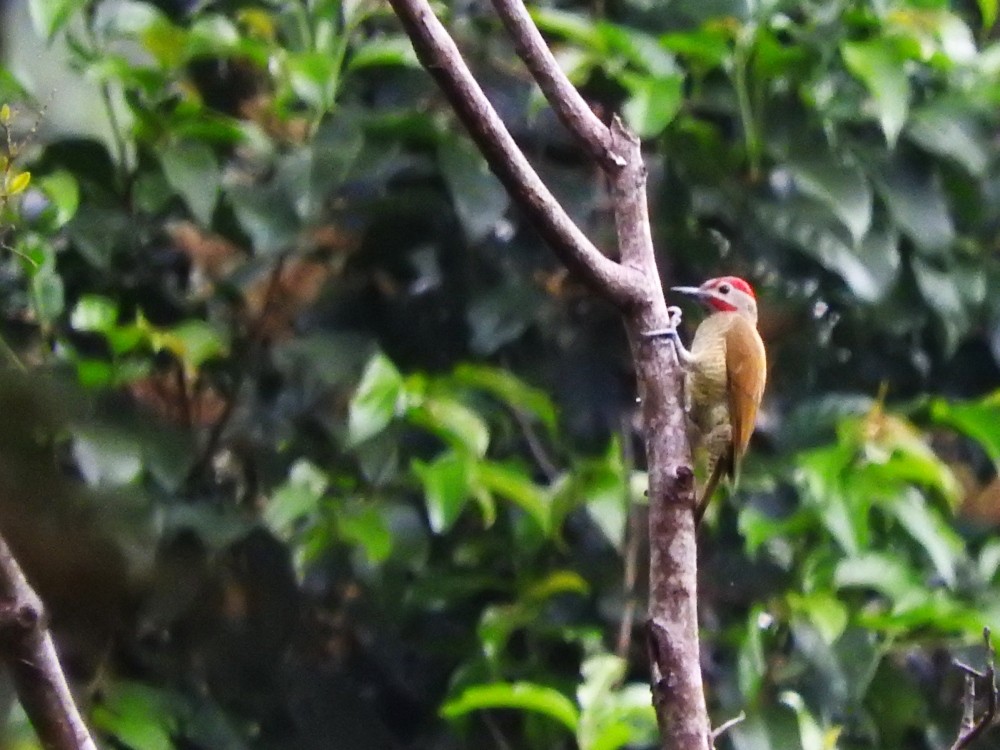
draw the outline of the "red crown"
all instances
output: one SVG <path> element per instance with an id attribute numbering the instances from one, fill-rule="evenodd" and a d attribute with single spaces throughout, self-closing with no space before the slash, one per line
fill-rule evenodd
<path id="1" fill-rule="evenodd" d="M 741 278 L 733 276 L 726 276 L 710 280 L 706 285 L 706 289 L 713 289 L 717 288 L 723 284 L 728 284 L 733 288 L 738 289 L 751 297 L 755 300 L 755 294 L 750 284 Z"/>

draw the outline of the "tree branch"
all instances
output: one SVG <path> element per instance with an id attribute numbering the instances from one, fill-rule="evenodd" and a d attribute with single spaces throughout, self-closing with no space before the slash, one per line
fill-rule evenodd
<path id="1" fill-rule="evenodd" d="M 522 0 L 492 0 L 495 9 L 508 31 L 516 50 L 537 83 L 545 97 L 568 130 L 580 140 L 595 161 L 607 172 L 612 172 L 625 165 L 624 159 L 613 151 L 610 129 L 595 115 L 583 98 L 563 73 L 550 49 L 532 20 Z"/>
<path id="2" fill-rule="evenodd" d="M 601 166 L 609 182 L 621 263 L 606 258 L 582 235 L 534 172 L 466 67 L 455 44 L 424 0 L 390 0 L 423 64 L 436 79 L 493 170 L 567 266 L 622 309 L 635 365 L 644 423 L 649 480 L 650 594 L 647 640 L 651 669 L 651 684 L 663 750 L 707 750 L 712 741 L 701 676 L 697 615 L 697 561 L 694 516 L 695 501 L 693 475 L 682 394 L 683 377 L 669 343 L 644 336 L 645 331 L 662 329 L 669 321 L 653 247 L 646 195 L 646 171 L 639 141 L 616 116 L 609 127 L 604 126 L 563 76 L 520 0 L 493 0 L 521 55 L 560 118 Z"/>
<path id="3" fill-rule="evenodd" d="M 530 165 L 467 67 L 451 37 L 433 13 L 426 0 L 389 0 L 405 29 L 422 64 L 434 77 L 486 159 L 491 169 L 532 221 L 536 228 L 565 264 L 605 297 L 622 309 L 630 308 L 641 300 L 646 282 L 640 275 L 610 259 L 598 250 L 573 222 Z"/>
<path id="4" fill-rule="evenodd" d="M 98 750 L 76 706 L 58 660 L 54 644 L 46 625 L 43 604 L 28 582 L 4 539 L 0 535 L 0 657 L 9 667 L 19 699 L 45 750 Z"/>

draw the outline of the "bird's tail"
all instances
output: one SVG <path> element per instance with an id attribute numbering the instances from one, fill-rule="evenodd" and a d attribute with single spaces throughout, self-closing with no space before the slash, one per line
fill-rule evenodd
<path id="1" fill-rule="evenodd" d="M 735 473 L 735 463 L 731 447 L 727 452 L 720 457 L 711 468 L 709 477 L 703 489 L 702 494 L 696 506 L 694 514 L 695 528 L 699 526 L 708 505 L 723 475 L 727 475 L 732 479 Z"/>

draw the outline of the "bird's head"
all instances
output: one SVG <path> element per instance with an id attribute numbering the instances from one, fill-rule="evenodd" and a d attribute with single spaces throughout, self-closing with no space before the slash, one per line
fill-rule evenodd
<path id="1" fill-rule="evenodd" d="M 710 310 L 714 312 L 736 312 L 745 317 L 755 324 L 757 320 L 757 306 L 754 292 L 750 284 L 741 278 L 733 276 L 725 276 L 707 280 L 699 287 L 673 287 L 672 290 L 695 297 Z"/>

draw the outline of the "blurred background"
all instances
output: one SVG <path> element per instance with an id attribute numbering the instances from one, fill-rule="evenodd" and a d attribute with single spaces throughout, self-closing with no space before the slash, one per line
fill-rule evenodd
<path id="1" fill-rule="evenodd" d="M 619 315 L 562 269 L 491 175 L 415 57 L 386 3 L 371 0 L 3 0 L 0 7 L 0 339 L 0 526 L 47 605 L 66 669 L 103 747 L 130 750 L 369 748 L 644 748 L 656 744 L 642 627 L 646 593 L 645 478 L 631 364 Z M 997 0 L 746 0 L 563 0 L 531 7 L 563 66 L 602 118 L 618 111 L 644 139 L 660 268 L 669 284 L 695 284 L 712 275 L 739 274 L 756 286 L 771 367 L 765 401 L 738 491 L 717 499 L 700 534 L 703 666 L 715 724 L 744 711 L 748 718 L 718 743 L 733 750 L 934 750 L 951 746 L 960 716 L 961 676 L 952 659 L 983 666 L 983 626 L 1000 630 L 1000 103 Z M 532 87 L 487 3 L 466 0 L 436 6 L 519 143 L 579 224 L 603 249 L 615 247 L 605 185 Z M 38 747 L 9 686 L 0 687 L 1 748 Z M 688 335 L 700 313 L 686 307 Z"/>

